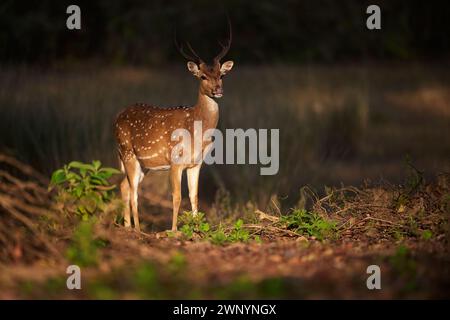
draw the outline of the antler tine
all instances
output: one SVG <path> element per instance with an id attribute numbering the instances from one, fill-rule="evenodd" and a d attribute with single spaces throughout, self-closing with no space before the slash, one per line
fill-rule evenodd
<path id="1" fill-rule="evenodd" d="M 176 47 L 182 56 L 188 60 L 191 60 L 200 64 L 201 62 L 202 64 L 202 59 L 198 56 L 189 43 L 187 41 L 187 46 L 194 56 L 192 56 L 188 54 L 184 51 L 183 46 L 178 43 L 177 37 L 176 30 L 175 31 L 174 42 Z"/>
<path id="2" fill-rule="evenodd" d="M 229 32 L 229 36 L 226 45 L 223 45 L 219 40 L 218 42 L 219 44 L 222 48 L 221 52 L 217 55 L 214 59 L 215 62 L 219 62 L 228 52 L 231 46 L 232 40 L 232 31 L 231 22 L 228 16 L 227 17 Z"/>
<path id="3" fill-rule="evenodd" d="M 203 62 L 203 61 L 200 57 L 192 47 L 190 43 L 188 42 L 186 42 L 188 48 L 192 53 L 198 60 L 199 63 Z"/>

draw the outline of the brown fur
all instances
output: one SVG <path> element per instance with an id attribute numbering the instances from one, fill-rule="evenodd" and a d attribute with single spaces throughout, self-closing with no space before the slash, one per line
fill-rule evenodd
<path id="1" fill-rule="evenodd" d="M 223 96 L 222 78 L 232 67 L 233 63 L 229 61 L 222 64 L 215 62 L 211 67 L 203 62 L 198 65 L 192 62 L 188 62 L 188 69 L 198 78 L 200 83 L 197 103 L 191 107 L 161 108 L 144 104 L 136 104 L 127 108 L 118 115 L 115 124 L 115 133 L 120 159 L 127 177 L 121 182 L 121 190 L 123 199 L 127 205 L 124 212 L 125 226 L 131 226 L 130 209 L 133 214 L 135 228 L 139 230 L 139 225 L 137 203 L 137 193 L 138 185 L 142 180 L 146 169 L 162 170 L 170 168 L 173 200 L 173 211 L 172 230 L 176 230 L 177 218 L 181 197 L 181 178 L 183 170 L 187 168 L 189 192 L 193 212 L 197 213 L 198 178 L 201 164 L 195 163 L 194 159 L 196 155 L 192 154 L 192 162 L 181 165 L 173 163 L 171 156 L 173 147 L 180 142 L 171 140 L 172 132 L 179 128 L 187 129 L 194 138 L 194 121 L 202 121 L 203 132 L 216 127 L 219 115 L 217 102 L 212 98 Z M 201 147 L 203 152 L 210 142 L 204 142 Z"/>

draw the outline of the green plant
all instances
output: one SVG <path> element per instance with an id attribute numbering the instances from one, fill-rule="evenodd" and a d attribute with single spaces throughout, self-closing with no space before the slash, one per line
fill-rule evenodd
<path id="1" fill-rule="evenodd" d="M 400 245 L 392 256 L 389 257 L 389 261 L 390 263 L 396 271 L 402 274 L 410 275 L 414 275 L 416 272 L 416 263 L 412 256 L 410 251 L 405 245 Z"/>
<path id="2" fill-rule="evenodd" d="M 226 228 L 221 224 L 214 230 L 209 233 L 208 237 L 211 242 L 218 245 L 222 245 L 226 243 L 244 242 L 248 242 L 251 238 L 250 234 L 244 227 L 244 223 L 242 219 L 238 219 L 230 228 Z M 259 242 L 259 237 L 254 237 L 253 239 Z"/>
<path id="3" fill-rule="evenodd" d="M 422 233 L 421 237 L 423 238 L 421 239 L 427 240 L 431 239 L 433 235 L 432 231 L 428 230 L 424 230 Z"/>
<path id="4" fill-rule="evenodd" d="M 57 200 L 63 204 L 64 211 L 73 212 L 80 216 L 83 220 L 87 220 L 91 216 L 98 211 L 102 212 L 105 211 L 106 203 L 112 199 L 114 195 L 113 190 L 117 187 L 109 183 L 108 179 L 121 172 L 113 168 L 101 168 L 101 161 L 94 161 L 90 164 L 74 161 L 53 172 L 48 190 L 55 188 L 58 190 Z"/>
<path id="5" fill-rule="evenodd" d="M 75 230 L 72 239 L 72 243 L 68 248 L 66 252 L 66 256 L 68 260 L 80 266 L 91 266 L 97 264 L 98 256 L 98 248 L 105 245 L 102 241 L 99 241 L 94 238 L 94 227 L 96 222 L 95 219 L 91 219 L 88 221 L 81 221 Z"/>
<path id="6" fill-rule="evenodd" d="M 396 273 L 403 279 L 404 283 L 403 291 L 411 291 L 417 287 L 417 263 L 412 254 L 410 250 L 404 245 L 400 245 L 396 250 L 394 254 L 388 257 L 388 261 L 391 266 Z"/>
<path id="7" fill-rule="evenodd" d="M 242 219 L 238 219 L 235 223 L 233 227 L 228 236 L 229 242 L 246 242 L 248 241 L 250 236 L 248 231 L 243 228 L 244 223 Z"/>
<path id="8" fill-rule="evenodd" d="M 250 234 L 244 227 L 244 223 L 242 219 L 238 219 L 232 226 L 226 227 L 222 224 L 220 224 L 214 228 L 207 222 L 203 213 L 199 213 L 195 216 L 189 212 L 185 212 L 180 218 L 180 220 L 183 224 L 180 229 L 184 236 L 188 239 L 198 238 L 208 240 L 215 244 L 220 245 L 227 243 L 240 242 L 248 242 L 251 238 Z M 259 242 L 260 241 L 259 237 L 254 237 L 253 239 Z"/>
<path id="9" fill-rule="evenodd" d="M 152 262 L 147 261 L 140 264 L 132 274 L 132 281 L 133 283 L 132 288 L 133 286 L 141 298 L 161 298 L 165 293 L 165 288 L 161 286 L 158 273 L 157 267 Z"/>
<path id="10" fill-rule="evenodd" d="M 218 245 L 222 245 L 228 242 L 228 237 L 222 225 L 219 225 L 218 228 L 209 234 L 209 241 L 214 244 Z"/>
<path id="11" fill-rule="evenodd" d="M 167 268 L 170 272 L 175 273 L 173 274 L 182 272 L 185 268 L 187 264 L 186 257 L 182 252 L 176 251 L 171 257 L 168 263 Z"/>
<path id="12" fill-rule="evenodd" d="M 196 216 L 190 212 L 185 212 L 180 218 L 180 222 L 183 224 L 180 230 L 184 235 L 187 239 L 193 239 L 196 234 L 201 237 L 206 235 L 210 230 L 210 225 L 206 222 L 204 213 L 199 212 Z"/>
<path id="13" fill-rule="evenodd" d="M 319 240 L 323 240 L 327 237 L 331 236 L 333 233 L 337 231 L 336 224 L 335 222 L 324 218 L 317 213 L 308 211 L 304 209 L 294 209 L 291 213 L 287 215 L 281 216 L 279 223 L 282 227 L 286 228 L 295 232 L 301 235 L 314 236 Z"/>
<path id="14" fill-rule="evenodd" d="M 109 300 L 118 299 L 118 295 L 117 290 L 108 284 L 107 284 L 102 281 L 96 280 L 98 281 L 93 281 L 88 284 L 88 287 L 89 297 L 96 300 Z"/>

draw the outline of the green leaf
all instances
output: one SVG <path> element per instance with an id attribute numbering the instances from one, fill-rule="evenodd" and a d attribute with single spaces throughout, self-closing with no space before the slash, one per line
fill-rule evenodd
<path id="1" fill-rule="evenodd" d="M 109 179 L 112 175 L 112 173 L 104 171 L 100 171 L 93 176 L 98 177 L 104 179 Z"/>
<path id="2" fill-rule="evenodd" d="M 94 166 L 90 164 L 86 164 L 78 161 L 73 161 L 69 163 L 68 167 L 71 168 L 82 169 L 84 170 L 95 171 L 95 167 Z"/>
<path id="3" fill-rule="evenodd" d="M 97 185 L 106 185 L 104 186 L 108 185 L 108 181 L 105 179 L 101 177 L 95 176 L 91 176 L 91 183 Z"/>
<path id="4" fill-rule="evenodd" d="M 66 181 L 66 175 L 63 169 L 59 169 L 54 172 L 53 173 L 52 175 L 50 184 L 53 185 L 61 184 L 62 183 Z"/>
<path id="5" fill-rule="evenodd" d="M 100 168 L 99 172 L 106 172 L 112 175 L 115 174 L 121 174 L 122 172 L 114 168 L 106 167 L 101 169 Z"/>
<path id="6" fill-rule="evenodd" d="M 73 172 L 68 172 L 66 175 L 66 179 L 69 180 L 73 180 L 74 182 L 79 181 L 83 180 L 81 179 L 83 178 L 79 175 Z"/>
<path id="7" fill-rule="evenodd" d="M 79 198 L 80 198 L 83 193 L 83 187 L 80 183 L 80 185 L 77 185 L 74 189 L 74 195 Z"/>
<path id="8" fill-rule="evenodd" d="M 235 224 L 235 229 L 239 229 L 238 230 L 242 228 L 243 224 L 243 220 L 242 219 L 238 219 Z"/>
<path id="9" fill-rule="evenodd" d="M 215 244 L 221 245 L 225 243 L 227 241 L 227 237 L 223 231 L 222 230 L 218 230 L 212 234 L 211 237 L 211 241 Z"/>
<path id="10" fill-rule="evenodd" d="M 210 230 L 210 226 L 209 223 L 201 223 L 200 226 L 200 231 L 205 233 L 209 231 Z"/>
<path id="11" fill-rule="evenodd" d="M 94 165 L 95 170 L 98 170 L 101 166 L 101 162 L 98 160 L 93 160 L 92 163 L 93 167 Z"/>
<path id="12" fill-rule="evenodd" d="M 192 227 L 191 229 L 189 225 L 183 225 L 181 229 L 179 230 L 189 239 L 191 239 L 193 235 L 193 232 Z"/>

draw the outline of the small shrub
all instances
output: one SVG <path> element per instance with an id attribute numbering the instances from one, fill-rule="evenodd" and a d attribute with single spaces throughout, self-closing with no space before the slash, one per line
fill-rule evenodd
<path id="1" fill-rule="evenodd" d="M 228 238 L 221 224 L 219 226 L 215 231 L 210 233 L 209 237 L 209 241 L 210 241 L 214 244 L 218 245 L 222 245 L 228 242 Z"/>
<path id="2" fill-rule="evenodd" d="M 189 212 L 185 212 L 180 218 L 180 222 L 183 224 L 180 230 L 184 235 L 187 239 L 193 239 L 196 235 L 201 237 L 206 236 L 210 229 L 210 225 L 206 222 L 204 213 L 199 212 L 196 216 Z"/>
<path id="3" fill-rule="evenodd" d="M 104 212 L 106 208 L 106 203 L 113 199 L 114 195 L 113 190 L 117 187 L 109 183 L 108 179 L 121 172 L 113 168 L 101 168 L 101 161 L 94 161 L 90 164 L 74 161 L 55 171 L 52 175 L 50 183 L 49 190 L 55 188 L 59 191 L 56 198 L 58 203 L 62 206 L 62 210 L 67 213 L 74 213 L 85 220 L 97 212 Z"/>
<path id="4" fill-rule="evenodd" d="M 102 246 L 103 243 L 94 239 L 94 231 L 95 219 L 92 219 L 88 221 L 81 221 L 75 230 L 73 235 L 71 244 L 67 250 L 66 255 L 69 261 L 80 266 L 91 266 L 97 264 L 98 256 L 98 248 Z"/>
<path id="5" fill-rule="evenodd" d="M 209 240 L 213 243 L 218 245 L 222 245 L 226 243 L 244 242 L 248 242 L 251 238 L 249 233 L 244 227 L 244 223 L 242 219 L 238 219 L 233 225 L 233 226 L 227 229 L 220 224 L 217 228 L 209 233 Z M 259 237 L 257 238 L 253 238 L 253 240 L 259 241 Z"/>
<path id="6" fill-rule="evenodd" d="M 336 223 L 322 217 L 318 214 L 314 212 L 310 212 L 304 209 L 294 209 L 291 214 L 285 215 L 281 217 L 279 222 L 281 226 L 293 231 L 300 235 L 313 236 L 319 240 L 323 240 L 327 237 L 332 235 L 332 233 L 337 231 L 336 228 Z"/>
<path id="7" fill-rule="evenodd" d="M 221 224 L 214 228 L 206 221 L 204 213 L 198 213 L 195 217 L 191 212 L 186 212 L 179 218 L 182 224 L 180 230 L 186 238 L 190 240 L 196 238 L 204 239 L 210 241 L 214 244 L 221 245 L 226 243 L 243 242 L 248 242 L 251 238 L 250 234 L 244 227 L 244 223 L 242 219 L 238 219 L 232 226 L 226 227 Z M 254 237 L 253 240 L 259 241 L 260 238 Z"/>
<path id="8" fill-rule="evenodd" d="M 244 223 L 242 219 L 238 219 L 235 223 L 232 230 L 231 231 L 228 236 L 229 241 L 232 242 L 246 242 L 248 241 L 250 236 L 248 231 L 244 229 L 243 228 Z"/>

